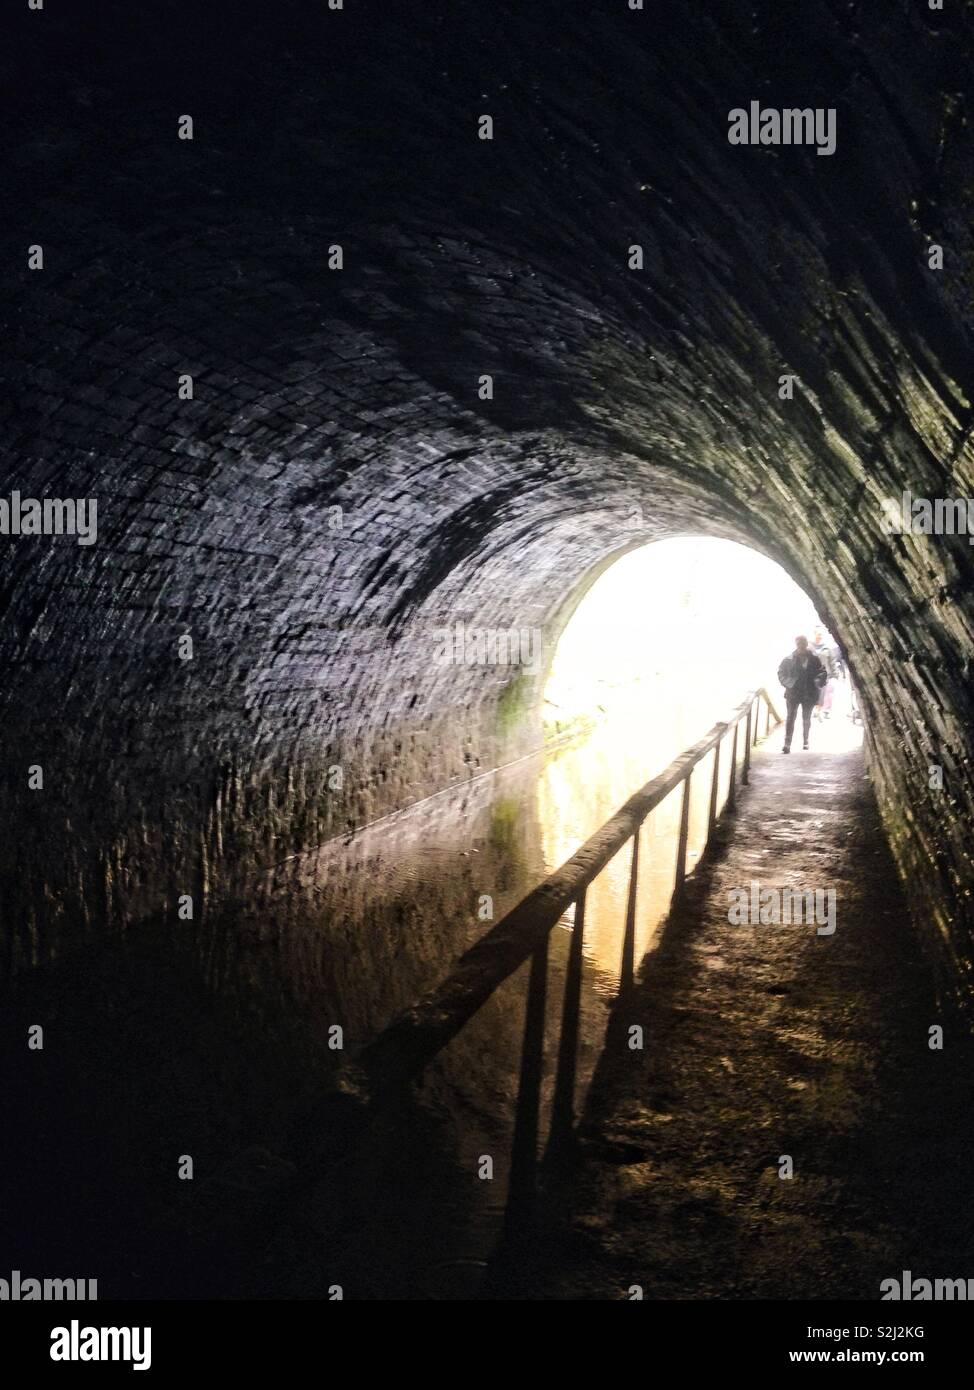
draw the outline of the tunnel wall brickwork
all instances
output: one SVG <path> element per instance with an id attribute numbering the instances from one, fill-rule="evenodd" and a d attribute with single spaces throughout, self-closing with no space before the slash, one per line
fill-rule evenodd
<path id="1" fill-rule="evenodd" d="M 966 538 L 886 535 L 880 502 L 907 489 L 930 498 L 974 494 L 971 393 L 974 178 L 971 135 L 972 7 L 900 0 L 692 6 L 384 4 L 235 8 L 232 25 L 180 3 L 141 13 L 107 2 L 96 25 L 73 13 L 24 13 L 3 76 L 18 81 L 3 257 L 5 495 L 98 497 L 99 542 L 4 537 L 0 555 L 5 937 L 7 963 L 17 969 L 174 907 L 179 894 L 234 896 L 267 866 L 525 752 L 540 739 L 540 674 L 435 662 L 436 630 L 457 623 L 542 630 L 549 655 L 571 594 L 593 569 L 633 544 L 688 531 L 747 542 L 781 562 L 812 597 L 848 652 L 870 727 L 870 766 L 896 857 L 958 997 L 969 992 L 971 961 L 973 555 Z M 837 108 L 837 153 L 728 145 L 727 111 L 750 102 Z M 27 790 L 27 766 L 44 766 L 44 791 Z M 194 140 L 176 139 L 180 114 L 194 115 Z M 179 374 L 194 376 L 194 399 L 177 398 Z M 476 138 L 480 114 L 494 116 L 493 140 Z M 779 398 L 781 374 L 796 374 L 794 400 Z M 44 246 L 44 270 L 26 269 L 32 244 Z M 930 790 L 930 765 L 944 767 L 945 791 Z M 927 266 L 933 243 L 946 249 L 942 272 Z M 643 247 L 643 269 L 628 268 L 630 245 Z M 176 654 L 188 632 L 194 659 Z"/>

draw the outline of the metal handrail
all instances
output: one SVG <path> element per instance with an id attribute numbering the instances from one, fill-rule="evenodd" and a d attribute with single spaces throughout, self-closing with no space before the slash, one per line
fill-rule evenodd
<path id="1" fill-rule="evenodd" d="M 515 970 L 533 956 L 531 997 L 544 988 L 544 969 L 548 935 L 570 906 L 576 907 L 572 956 L 580 972 L 585 899 L 588 886 L 630 839 L 634 840 L 623 951 L 623 989 L 631 979 L 634 966 L 635 919 L 639 832 L 648 815 L 677 787 L 684 784 L 674 892 L 680 892 L 685 876 L 691 774 L 702 759 L 716 748 L 710 796 L 708 838 L 716 822 L 721 743 L 730 729 L 734 730 L 727 807 L 733 809 L 736 799 L 738 732 L 745 722 L 745 746 L 741 769 L 741 784 L 748 784 L 751 749 L 759 740 L 758 725 L 761 700 L 766 706 L 765 736 L 782 721 L 764 687 L 750 693 L 725 722 L 720 722 L 628 800 L 622 808 L 558 869 L 543 881 L 462 956 L 442 983 L 393 1022 L 356 1057 L 374 1092 L 404 1083 L 419 1074 Z M 574 1047 L 565 1048 L 566 1030 L 570 1035 L 569 996 L 577 993 L 578 983 L 571 968 L 567 979 L 563 1029 L 558 1068 L 561 1093 L 566 1093 L 565 1076 L 574 1075 Z M 571 1124 L 571 1094 L 559 1104 L 557 1082 L 555 1112 Z M 529 1000 L 529 1023 L 538 1013 Z"/>
<path id="2" fill-rule="evenodd" d="M 324 1165 L 340 1194 L 342 1171 L 359 1170 L 376 1139 L 376 1124 L 384 1134 L 406 1096 L 406 1087 L 520 965 L 531 960 L 505 1211 L 505 1236 L 514 1243 L 531 1231 L 538 1191 L 549 937 L 566 908 L 574 904 L 575 913 L 567 959 L 556 1070 L 544 1160 L 554 1170 L 570 1151 L 573 1136 L 587 887 L 630 838 L 633 842 L 623 953 L 623 991 L 633 977 L 640 832 L 647 816 L 681 781 L 684 787 L 675 891 L 679 893 L 685 876 L 690 778 L 702 758 L 715 749 L 708 836 L 716 820 L 721 741 L 730 733 L 732 749 L 726 808 L 734 808 L 741 724 L 745 729 L 740 781 L 747 784 L 752 746 L 758 743 L 761 701 L 765 707 L 764 734 L 782 721 L 764 689 L 753 692 L 732 714 L 639 791 L 574 854 L 463 955 L 439 986 L 394 1022 L 339 1070 L 320 1101 L 296 1117 L 290 1141 L 299 1161 L 276 1180 L 254 1192 L 251 1175 L 242 1183 L 235 1164 L 200 1186 L 188 1236 L 191 1251 L 222 1249 L 228 1233 L 243 1242 L 271 1233 L 272 1223 L 290 1209 L 296 1213 L 307 1185 L 320 1182 Z"/>

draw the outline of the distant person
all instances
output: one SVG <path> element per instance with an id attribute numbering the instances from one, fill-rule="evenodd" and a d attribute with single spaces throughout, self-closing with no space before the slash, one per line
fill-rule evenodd
<path id="1" fill-rule="evenodd" d="M 818 627 L 814 632 L 810 651 L 819 659 L 826 673 L 826 679 L 820 690 L 814 714 L 816 721 L 830 718 L 837 667 L 833 650 L 825 643 L 822 630 Z"/>
<path id="2" fill-rule="evenodd" d="M 863 721 L 859 704 L 857 693 L 855 687 L 850 678 L 850 688 L 851 704 L 849 716 L 854 725 L 862 725 Z"/>
<path id="3" fill-rule="evenodd" d="M 783 659 L 778 669 L 778 678 L 785 690 L 787 712 L 783 753 L 789 754 L 798 710 L 802 709 L 803 739 L 803 749 L 807 751 L 812 714 L 827 677 L 823 663 L 809 648 L 808 640 L 804 635 L 795 638 L 795 651 Z"/>

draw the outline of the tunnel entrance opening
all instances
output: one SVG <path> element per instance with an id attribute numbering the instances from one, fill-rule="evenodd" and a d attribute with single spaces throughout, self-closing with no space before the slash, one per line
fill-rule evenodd
<path id="1" fill-rule="evenodd" d="M 614 721 L 629 737 L 658 742 L 665 761 L 702 734 L 723 707 L 738 702 L 746 690 L 764 686 L 773 696 L 784 696 L 777 669 L 801 633 L 826 663 L 828 679 L 823 702 L 814 712 L 815 747 L 842 752 L 862 744 L 862 724 L 842 649 L 805 592 L 776 561 L 738 542 L 693 535 L 669 538 L 630 551 L 605 570 L 581 598 L 560 634 L 544 688 L 544 725 L 548 738 Z"/>
<path id="2" fill-rule="evenodd" d="M 563 863 L 635 793 L 729 714 L 751 690 L 767 689 L 784 719 L 788 708 L 777 671 L 802 634 L 819 650 L 829 678 L 811 717 L 809 783 L 828 775 L 815 755 L 856 756 L 864 733 L 844 655 L 808 596 L 777 562 L 738 542 L 699 536 L 677 536 L 631 550 L 603 571 L 582 597 L 564 626 L 551 660 L 543 693 L 546 743 L 553 751 L 538 774 L 537 815 L 544 861 L 551 871 Z M 731 756 L 742 774 L 742 748 L 727 736 L 693 773 L 686 812 L 679 786 L 646 818 L 632 946 L 637 963 L 649 950 L 668 913 L 679 874 L 692 874 L 703 858 L 714 819 L 732 799 Z M 611 1001 L 619 988 L 621 935 L 629 894 L 629 855 L 621 852 L 589 886 L 586 910 L 586 939 L 597 993 Z M 814 843 L 828 825 L 827 806 L 820 823 L 792 826 L 792 833 Z M 803 756 L 800 705 L 795 750 Z M 781 731 L 767 745 L 780 757 Z"/>
<path id="3" fill-rule="evenodd" d="M 502 805 L 499 768 L 490 815 L 503 869 L 534 832 L 533 876 L 542 865 L 548 876 L 526 895 L 482 896 L 488 925 L 435 989 L 386 1028 L 358 1059 L 380 1090 L 392 1076 L 423 1078 L 417 1092 L 425 1109 L 452 1112 L 463 1169 L 491 1155 L 491 1202 L 469 1198 L 455 1257 L 459 1263 L 487 1253 L 476 1240 L 503 1234 L 486 1280 L 507 1280 L 525 1258 L 515 1233 L 557 1185 L 560 1164 L 573 1162 L 577 1134 L 591 1134 L 609 1103 L 639 1115 L 623 1161 L 642 1161 L 650 1127 L 675 1121 L 682 1076 L 684 1000 L 700 990 L 699 1030 L 715 1049 L 700 1070 L 716 1081 L 706 1106 L 719 1113 L 727 1077 L 740 1075 L 749 1094 L 766 1068 L 733 1020 L 751 1010 L 759 1034 L 771 999 L 785 1026 L 796 967 L 817 974 L 825 945 L 837 936 L 838 904 L 854 943 L 863 906 L 847 856 L 851 820 L 862 811 L 861 723 L 855 720 L 844 656 L 806 593 L 770 558 L 731 541 L 685 535 L 634 549 L 600 573 L 565 624 L 543 681 L 546 748 L 532 763 L 519 805 Z M 801 636 L 811 639 L 824 688 L 807 761 L 782 758 L 777 701 L 786 709 L 777 675 Z M 646 1046 L 674 1082 L 628 1093 L 631 1058 Z M 728 996 L 718 1016 L 731 1019 L 719 1044 L 708 1003 L 722 984 Z M 657 1043 L 671 1011 L 675 1027 L 662 1057 Z M 630 1000 L 644 1000 L 643 1022 L 635 1022 Z M 879 897 L 870 885 L 866 906 L 875 918 Z M 484 884 L 491 869 L 483 861 L 474 872 Z"/>

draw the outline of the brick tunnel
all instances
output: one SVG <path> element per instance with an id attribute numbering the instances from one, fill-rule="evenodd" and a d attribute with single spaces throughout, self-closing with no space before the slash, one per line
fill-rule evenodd
<path id="1" fill-rule="evenodd" d="M 974 487 L 970 400 L 974 199 L 970 111 L 974 34 L 971 3 L 847 0 L 684 6 L 365 3 L 133 7 L 104 0 L 96 22 L 54 3 L 16 15 L 2 60 L 9 112 L 3 271 L 5 498 L 97 498 L 97 541 L 4 534 L 0 554 L 3 755 L 2 932 L 10 1054 L 31 1023 L 78 1038 L 91 1008 L 158 1039 L 173 1019 L 172 1074 L 220 1053 L 219 1029 L 243 1039 L 220 1083 L 242 1091 L 280 982 L 267 876 L 323 844 L 352 855 L 361 829 L 536 750 L 546 672 L 431 662 L 430 634 L 462 621 L 485 629 L 538 628 L 550 653 L 582 594 L 632 548 L 686 533 L 742 543 L 778 562 L 808 595 L 846 654 L 866 720 L 866 763 L 889 848 L 938 999 L 963 1022 L 971 1007 L 973 555 L 965 535 L 891 534 L 884 499 L 966 497 Z M 348 938 L 339 913 L 314 948 L 333 972 L 368 979 L 368 1002 L 346 1029 L 363 1044 L 454 962 L 449 937 L 426 941 L 386 995 L 369 975 L 375 941 Z M 728 143 L 728 112 L 749 104 L 836 110 L 836 151 Z M 284 1061 L 223 1133 L 208 1139 L 213 1164 L 286 1117 Z M 37 1139 L 87 1083 L 90 1118 L 109 1113 L 112 1091 L 65 1072 L 53 1080 Z M 91 1122 L 74 1126 L 90 1169 L 156 1171 L 132 1137 L 105 1158 Z M 148 1043 L 118 1078 L 100 1056 L 131 1107 L 156 1073 Z M 254 970 L 263 1001 L 240 1023 L 235 992 Z M 84 1265 L 82 1222 L 63 1248 Z M 145 1215 L 137 1183 L 124 1212 Z M 24 1108 L 33 1081 L 11 1083 Z"/>

